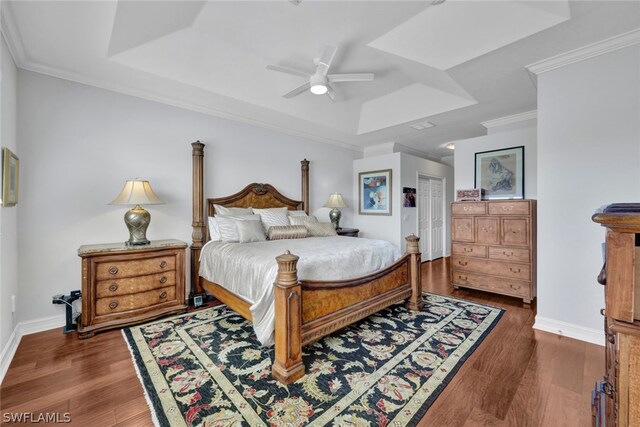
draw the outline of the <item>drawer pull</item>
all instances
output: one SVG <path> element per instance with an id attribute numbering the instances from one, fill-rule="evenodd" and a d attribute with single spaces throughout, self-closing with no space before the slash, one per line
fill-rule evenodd
<path id="1" fill-rule="evenodd" d="M 458 262 L 460 266 L 467 266 L 468 262 L 464 261 L 460 261 Z"/>
<path id="2" fill-rule="evenodd" d="M 463 210 L 466 211 L 470 210 L 469 209 L 469 207 L 467 206 L 463 206 Z"/>
<path id="3" fill-rule="evenodd" d="M 502 210 L 505 211 L 511 211 L 513 210 L 513 206 L 502 206 Z"/>
<path id="4" fill-rule="evenodd" d="M 514 253 L 512 252 L 508 253 L 505 251 L 503 251 L 503 255 L 508 256 L 514 256 Z"/>
<path id="5" fill-rule="evenodd" d="M 159 281 L 163 284 L 167 282 L 167 278 L 166 276 L 162 276 Z"/>
<path id="6" fill-rule="evenodd" d="M 167 262 L 166 261 L 162 261 L 160 264 L 161 269 L 162 268 L 165 268 L 167 266 Z"/>
<path id="7" fill-rule="evenodd" d="M 112 309 L 114 309 L 118 307 L 118 302 L 114 301 L 113 301 L 109 304 L 109 308 Z"/>
<path id="8" fill-rule="evenodd" d="M 513 231 L 511 232 L 515 234 L 520 232 L 518 231 L 520 230 L 513 230 L 514 229 L 510 230 Z"/>
<path id="9" fill-rule="evenodd" d="M 467 281 L 467 276 L 458 275 L 458 277 L 460 280 Z"/>
<path id="10" fill-rule="evenodd" d="M 465 248 L 467 247 L 463 248 L 463 251 L 467 253 L 469 253 L 473 252 L 473 248 Z"/>
<path id="11" fill-rule="evenodd" d="M 520 286 L 518 285 L 510 284 L 510 286 L 509 284 L 510 288 L 516 290 L 520 290 Z"/>
<path id="12" fill-rule="evenodd" d="M 162 291 L 164 292 L 160 293 L 159 297 L 162 299 L 166 298 L 167 297 L 167 293 L 166 291 Z"/>
<path id="13" fill-rule="evenodd" d="M 515 269 L 511 267 L 510 266 L 510 271 L 513 273 L 520 273 L 521 271 L 521 269 L 519 268 Z"/>
<path id="14" fill-rule="evenodd" d="M 109 290 L 113 292 L 115 292 L 118 288 L 117 282 L 116 284 L 115 282 L 113 283 L 109 286 Z"/>
<path id="15" fill-rule="evenodd" d="M 109 273 L 113 275 L 117 274 L 119 270 L 118 269 L 116 266 L 111 266 L 108 271 Z"/>

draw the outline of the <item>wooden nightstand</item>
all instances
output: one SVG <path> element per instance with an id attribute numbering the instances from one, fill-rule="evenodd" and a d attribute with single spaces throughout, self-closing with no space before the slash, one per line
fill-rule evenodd
<path id="1" fill-rule="evenodd" d="M 127 246 L 123 243 L 80 246 L 77 253 L 82 259 L 82 306 L 81 323 L 78 327 L 78 338 L 89 338 L 99 331 L 116 328 L 149 320 L 171 314 L 184 312 L 187 307 L 185 303 L 185 269 L 184 262 L 186 243 L 178 240 L 158 240 L 144 246 Z"/>
<path id="2" fill-rule="evenodd" d="M 359 229 L 353 228 L 341 228 L 336 230 L 336 231 L 339 236 L 358 237 L 359 231 Z"/>

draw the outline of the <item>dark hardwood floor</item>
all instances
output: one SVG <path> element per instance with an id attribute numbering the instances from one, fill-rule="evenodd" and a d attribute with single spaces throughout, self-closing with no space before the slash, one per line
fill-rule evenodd
<path id="1" fill-rule="evenodd" d="M 471 300 L 504 308 L 506 312 L 494 330 L 466 362 L 420 422 L 419 426 L 590 426 L 590 395 L 594 382 L 604 373 L 604 349 L 598 346 L 533 330 L 535 307 L 522 306 L 521 300 L 480 292 L 463 290 L 453 291 L 448 283 L 448 259 L 423 264 L 423 289 L 427 291 Z M 59 329 L 23 337 L 18 350 L 0 388 L 0 413 L 30 412 L 35 414 L 49 412 L 70 413 L 73 426 L 152 426 L 150 415 L 126 345 L 119 330 L 101 333 L 90 339 L 78 340 L 75 334 L 64 335 Z"/>

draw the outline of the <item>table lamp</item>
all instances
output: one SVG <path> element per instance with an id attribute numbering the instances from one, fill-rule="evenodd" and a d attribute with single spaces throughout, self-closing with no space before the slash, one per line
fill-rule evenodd
<path id="1" fill-rule="evenodd" d="M 341 216 L 341 212 L 339 208 L 343 208 L 347 206 L 342 195 L 336 192 L 330 195 L 325 205 L 325 207 L 333 208 L 329 214 L 330 219 L 336 230 L 340 229 L 339 223 Z"/>
<path id="2" fill-rule="evenodd" d="M 114 205 L 135 205 L 132 209 L 126 212 L 124 216 L 125 223 L 130 233 L 130 237 L 126 244 L 128 246 L 145 245 L 150 243 L 146 236 L 146 231 L 150 222 L 150 213 L 140 206 L 142 204 L 163 204 L 164 202 L 157 197 L 147 180 L 133 179 L 135 180 L 127 180 L 119 196 L 109 204 Z"/>

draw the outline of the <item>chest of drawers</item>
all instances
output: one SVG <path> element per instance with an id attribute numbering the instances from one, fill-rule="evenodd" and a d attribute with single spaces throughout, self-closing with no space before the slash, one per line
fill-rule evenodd
<path id="1" fill-rule="evenodd" d="M 122 244 L 86 245 L 78 248 L 78 254 L 82 259 L 82 306 L 81 323 L 78 327 L 79 338 L 87 338 L 102 330 L 111 329 L 185 311 L 187 307 L 185 303 L 185 281 L 184 258 L 186 243 L 176 240 L 159 240 L 148 245 L 130 247 Z"/>
<path id="2" fill-rule="evenodd" d="M 536 248 L 535 244 L 536 228 L 536 200 L 501 200 L 500 201 L 458 202 L 452 204 L 451 232 L 452 240 L 451 280 L 454 288 L 464 287 L 487 291 L 522 298 L 524 303 L 529 303 L 536 297 Z"/>

